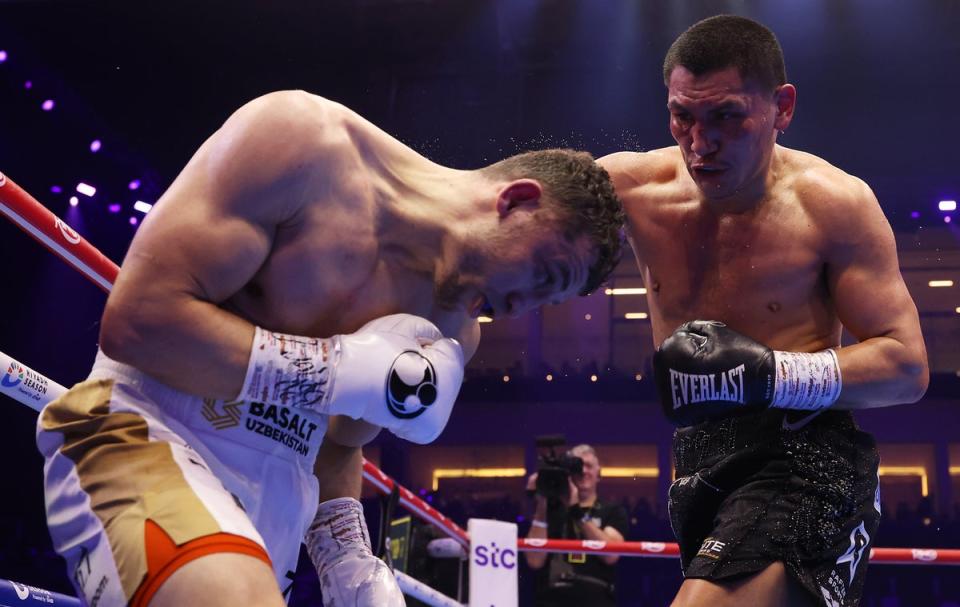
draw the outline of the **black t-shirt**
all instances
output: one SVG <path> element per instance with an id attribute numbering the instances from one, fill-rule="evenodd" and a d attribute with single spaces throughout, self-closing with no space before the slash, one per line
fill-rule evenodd
<path id="1" fill-rule="evenodd" d="M 587 576 L 604 582 L 611 586 L 615 580 L 615 566 L 604 563 L 598 555 L 580 553 L 556 553 L 549 556 L 546 566 L 538 572 L 537 588 L 538 594 L 549 591 L 550 587 L 556 584 L 559 577 L 565 573 L 572 573 L 576 576 Z M 597 500 L 591 508 L 585 510 L 584 518 L 591 521 L 602 530 L 607 527 L 612 527 L 626 537 L 628 521 L 626 510 L 618 504 L 609 504 Z M 548 510 L 548 537 L 554 539 L 585 539 L 581 527 L 573 521 L 565 507 L 552 505 Z"/>

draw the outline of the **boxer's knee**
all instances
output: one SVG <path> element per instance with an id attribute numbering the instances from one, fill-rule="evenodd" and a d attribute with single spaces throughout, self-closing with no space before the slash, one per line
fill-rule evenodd
<path id="1" fill-rule="evenodd" d="M 285 607 L 285 602 L 277 585 L 273 572 L 269 566 L 261 560 L 244 554 L 228 553 L 217 553 L 208 555 L 186 563 L 167 579 L 150 600 L 149 607 L 181 607 L 185 605 L 202 605 L 210 607 L 233 607 L 237 605 L 248 605 L 252 607 Z"/>

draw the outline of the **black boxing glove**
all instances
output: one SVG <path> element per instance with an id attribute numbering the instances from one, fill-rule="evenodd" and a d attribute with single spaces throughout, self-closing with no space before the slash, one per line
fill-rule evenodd
<path id="1" fill-rule="evenodd" d="M 706 421 L 760 410 L 767 407 L 809 410 L 818 410 L 832 405 L 839 395 L 842 385 L 838 359 L 833 350 L 811 353 L 802 353 L 775 351 L 731 329 L 718 321 L 697 321 L 685 323 L 666 339 L 654 355 L 654 374 L 664 414 L 676 425 L 687 426 Z"/>

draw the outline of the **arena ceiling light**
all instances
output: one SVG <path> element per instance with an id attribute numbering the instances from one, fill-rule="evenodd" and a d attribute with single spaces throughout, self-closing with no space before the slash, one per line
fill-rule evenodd
<path id="1" fill-rule="evenodd" d="M 605 289 L 605 294 L 608 295 L 645 295 L 647 292 L 646 288 L 609 288 Z"/>
<path id="2" fill-rule="evenodd" d="M 941 288 L 950 287 L 954 286 L 954 280 L 930 280 L 927 285 L 932 288 Z"/>
<path id="3" fill-rule="evenodd" d="M 649 315 L 645 312 L 629 312 L 624 315 L 624 319 L 632 320 L 647 319 Z"/>
<path id="4" fill-rule="evenodd" d="M 137 200 L 133 206 L 134 210 L 139 211 L 145 214 L 151 210 L 153 205 L 149 203 L 143 201 Z"/>
<path id="5" fill-rule="evenodd" d="M 77 183 L 76 190 L 77 192 L 89 197 L 93 197 L 96 193 L 96 188 L 90 185 L 83 182 Z"/>
<path id="6" fill-rule="evenodd" d="M 943 212 L 949 212 L 956 211 L 957 207 L 957 203 L 956 200 L 940 200 L 938 206 L 939 210 Z"/>

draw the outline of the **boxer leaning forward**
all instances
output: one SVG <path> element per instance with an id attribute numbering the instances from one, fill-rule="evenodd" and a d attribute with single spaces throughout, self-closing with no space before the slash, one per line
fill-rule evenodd
<path id="1" fill-rule="evenodd" d="M 444 427 L 479 336 L 478 315 L 517 315 L 536 306 L 590 292 L 606 277 L 618 259 L 623 213 L 607 174 L 585 153 L 557 149 L 527 153 L 469 172 L 433 164 L 340 104 L 301 92 L 270 93 L 242 107 L 204 143 L 151 212 L 134 239 L 103 315 L 100 352 L 90 378 L 44 409 L 38 424 L 38 444 L 45 457 L 47 518 L 56 549 L 66 560 L 78 592 L 90 605 L 283 605 L 303 540 L 319 573 L 326 605 L 403 605 L 394 577 L 371 552 L 359 502 L 362 445 L 382 427 L 418 444 L 432 441 Z"/>
<path id="2" fill-rule="evenodd" d="M 900 276 L 893 234 L 868 185 L 814 156 L 777 145 L 777 136 L 792 122 L 797 90 L 787 83 L 781 50 L 772 32 L 758 23 L 738 17 L 718 16 L 694 25 L 677 39 L 667 54 L 664 68 L 671 132 L 679 146 L 643 153 L 617 153 L 599 160 L 611 174 L 627 213 L 628 231 L 646 284 L 654 339 L 660 346 L 653 360 L 663 410 L 676 425 L 674 452 L 677 478 L 669 493 L 670 519 L 681 547 L 684 581 L 673 605 L 857 605 L 870 549 L 879 519 L 878 457 L 873 438 L 857 428 L 849 411 L 917 401 L 927 388 L 928 368 L 916 308 Z M 858 340 L 854 346 L 839 348 L 842 326 Z"/>

